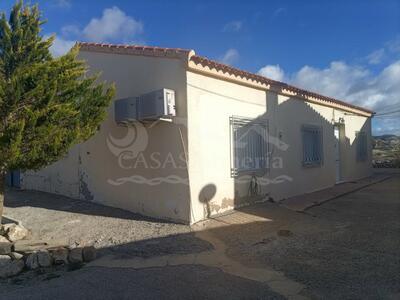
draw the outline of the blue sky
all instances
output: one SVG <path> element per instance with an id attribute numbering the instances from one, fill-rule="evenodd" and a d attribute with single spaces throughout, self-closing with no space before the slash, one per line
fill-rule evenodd
<path id="1" fill-rule="evenodd" d="M 306 1 L 119 1 L 47 0 L 38 2 L 48 23 L 44 27 L 43 34 L 57 33 L 57 39 L 53 51 L 57 54 L 63 53 L 77 40 L 123 43 L 135 43 L 159 46 L 189 48 L 195 50 L 197 54 L 209 57 L 246 70 L 284 81 L 356 104 L 368 107 L 380 114 L 400 110 L 400 0 Z M 373 121 L 374 134 L 392 133 L 400 134 L 400 112 L 376 117 Z M 8 11 L 15 1 L 1 0 L 0 10 Z"/>

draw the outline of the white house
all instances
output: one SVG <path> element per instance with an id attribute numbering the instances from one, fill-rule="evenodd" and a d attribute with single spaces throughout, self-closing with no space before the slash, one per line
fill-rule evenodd
<path id="1" fill-rule="evenodd" d="M 22 188 L 50 192 L 121 208 L 149 216 L 187 223 L 194 223 L 213 215 L 220 214 L 235 208 L 271 198 L 277 201 L 293 196 L 326 188 L 337 184 L 371 175 L 371 123 L 372 111 L 219 63 L 197 55 L 193 50 L 139 46 L 81 43 L 80 57 L 87 61 L 91 72 L 101 72 L 101 79 L 116 83 L 117 93 L 115 102 L 110 106 L 108 117 L 100 127 L 98 133 L 88 141 L 74 147 L 64 159 L 38 172 L 26 172 L 22 177 Z M 159 107 L 153 103 L 164 104 Z"/>

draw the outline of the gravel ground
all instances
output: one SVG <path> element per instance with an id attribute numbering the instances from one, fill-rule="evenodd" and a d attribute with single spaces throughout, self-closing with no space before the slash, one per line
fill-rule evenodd
<path id="1" fill-rule="evenodd" d="M 222 243 L 226 256 L 247 268 L 264 269 L 279 271 L 292 281 L 305 285 L 300 295 L 313 299 L 400 299 L 400 175 L 331 201 L 302 213 L 295 213 L 271 202 L 242 209 L 236 213 L 210 221 L 203 236 L 212 236 Z M 64 269 L 51 270 L 40 273 L 30 272 L 12 279 L 0 281 L 0 299 L 129 299 L 133 298 L 148 299 L 196 299 L 205 298 L 262 299 L 280 298 L 265 283 L 247 279 L 238 272 L 233 275 L 223 272 L 217 268 L 189 263 L 177 266 L 153 267 L 143 269 L 89 266 L 69 272 Z M 6 214 L 20 220 L 38 236 L 48 239 L 68 238 L 71 243 L 87 243 L 91 241 L 105 253 L 126 262 L 137 256 L 153 259 L 153 256 L 205 252 L 213 248 L 210 243 L 195 236 L 188 226 L 172 224 L 144 218 L 124 211 L 42 193 L 10 191 L 7 195 Z"/>
<path id="2" fill-rule="evenodd" d="M 66 241 L 71 245 L 93 245 L 97 248 L 110 248 L 124 245 L 129 249 L 129 244 L 141 240 L 140 248 L 157 250 L 157 240 L 169 237 L 178 244 L 187 245 L 192 235 L 189 226 L 160 221 L 145 217 L 119 209 L 104 206 L 89 202 L 74 200 L 61 196 L 41 192 L 10 190 L 6 193 L 5 207 L 5 215 L 22 222 L 24 226 L 32 230 L 33 238 L 45 240 L 57 240 Z M 153 240 L 146 246 L 145 240 Z M 161 253 L 167 250 L 160 249 Z"/>

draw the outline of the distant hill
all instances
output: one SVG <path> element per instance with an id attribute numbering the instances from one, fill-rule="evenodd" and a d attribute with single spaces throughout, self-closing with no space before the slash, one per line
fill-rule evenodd
<path id="1" fill-rule="evenodd" d="M 395 135 L 383 135 L 379 136 L 373 136 L 373 163 L 374 167 L 400 167 L 400 137 Z"/>

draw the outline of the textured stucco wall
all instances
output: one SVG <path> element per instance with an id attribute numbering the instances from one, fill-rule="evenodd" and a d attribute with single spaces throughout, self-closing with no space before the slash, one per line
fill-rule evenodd
<path id="1" fill-rule="evenodd" d="M 101 125 L 97 134 L 88 141 L 74 147 L 67 156 L 58 162 L 38 172 L 26 172 L 23 177 L 23 188 L 40 190 L 121 208 L 145 215 L 187 223 L 193 223 L 213 215 L 272 197 L 278 200 L 332 186 L 336 181 L 334 149 L 335 141 L 333 126 L 340 118 L 344 119 L 340 144 L 342 180 L 347 181 L 371 175 L 371 150 L 366 162 L 357 162 L 355 135 L 357 131 L 363 130 L 367 132 L 369 149 L 371 149 L 371 126 L 370 119 L 321 105 L 308 103 L 294 97 L 283 96 L 271 91 L 250 87 L 233 82 L 206 76 L 186 70 L 186 62 L 176 59 L 82 52 L 81 57 L 89 62 L 91 72 L 101 72 L 101 79 L 116 83 L 117 91 L 116 99 L 138 95 L 162 88 L 169 88 L 176 91 L 177 116 L 172 123 L 162 122 L 135 127 L 133 133 L 115 124 L 113 104 L 109 109 L 108 118 Z M 268 119 L 270 139 L 270 169 L 257 175 L 261 188 L 257 197 L 249 197 L 249 178 L 231 177 L 231 143 L 230 120 L 231 116 Z M 322 126 L 324 157 L 323 165 L 306 169 L 302 163 L 303 150 L 301 128 L 305 124 Z M 121 144 L 125 137 L 129 141 L 123 146 L 112 143 L 114 151 L 107 142 L 112 138 Z M 131 157 L 121 159 L 121 153 L 132 150 L 136 153 Z M 188 169 L 185 164 L 187 157 L 189 161 Z M 130 141 L 128 133 L 133 134 Z"/>
<path id="2" fill-rule="evenodd" d="M 275 92 L 260 90 L 192 72 L 187 73 L 188 87 L 189 172 L 191 184 L 192 222 L 196 222 L 209 216 L 225 212 L 239 206 L 245 205 L 271 197 L 277 200 L 329 187 L 336 183 L 336 172 L 334 151 L 335 141 L 333 124 L 343 117 L 346 124 L 341 128 L 342 134 L 340 145 L 341 153 L 342 179 L 346 181 L 371 175 L 370 155 L 366 162 L 357 162 L 354 138 L 356 131 L 363 130 L 367 132 L 369 144 L 371 131 L 369 118 L 349 114 L 321 105 L 308 103 L 296 98 L 279 95 Z M 258 197 L 249 197 L 249 179 L 241 177 L 232 178 L 230 173 L 231 161 L 230 155 L 231 147 L 230 124 L 229 120 L 230 116 L 237 116 L 255 118 L 267 118 L 269 126 L 270 158 L 271 166 L 267 172 L 258 174 L 259 184 L 263 183 Z M 305 124 L 322 126 L 323 136 L 324 162 L 320 167 L 304 167 L 302 163 L 303 151 L 301 128 Z"/>
<path id="3" fill-rule="evenodd" d="M 184 150 L 187 145 L 186 114 L 186 76 L 184 62 L 177 59 L 81 52 L 80 57 L 88 62 L 91 73 L 101 72 L 100 80 L 115 82 L 117 90 L 116 99 L 135 96 L 162 88 L 175 89 L 177 117 L 173 123 L 161 122 L 154 124 L 137 125 L 131 133 L 132 141 L 123 147 L 113 144 L 115 152 L 110 151 L 107 141 L 111 137 L 122 143 L 124 137 L 128 138 L 128 128 L 117 126 L 114 120 L 114 106 L 110 105 L 108 117 L 101 125 L 97 134 L 88 141 L 77 146 L 78 151 L 71 151 L 69 157 L 39 172 L 25 176 L 25 187 L 28 188 L 52 192 L 125 209 L 149 216 L 189 223 L 189 185 L 180 183 L 168 183 L 164 181 L 169 176 L 175 176 L 187 181 L 188 175 L 185 159 Z M 58 185 L 65 188 L 54 189 L 49 182 L 54 182 L 56 174 L 61 174 Z M 119 159 L 122 151 L 132 151 L 136 154 Z M 74 182 L 73 186 L 68 187 L 68 182 Z"/>

